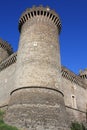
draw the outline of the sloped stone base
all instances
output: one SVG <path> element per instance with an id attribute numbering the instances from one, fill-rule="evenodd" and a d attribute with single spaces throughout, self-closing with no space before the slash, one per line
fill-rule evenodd
<path id="1" fill-rule="evenodd" d="M 10 101 L 8 110 L 6 114 L 5 120 L 8 124 L 16 126 L 25 130 L 70 130 L 68 126 L 67 116 L 63 99 L 63 97 L 62 93 L 55 90 L 42 88 L 28 88 L 24 89 L 21 89 L 14 92 L 11 96 L 11 101 Z"/>

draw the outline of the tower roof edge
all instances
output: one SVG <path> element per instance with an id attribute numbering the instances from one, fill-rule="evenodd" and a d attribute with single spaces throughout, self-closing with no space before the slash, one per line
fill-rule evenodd
<path id="1" fill-rule="evenodd" d="M 52 10 L 47 6 L 48 7 L 44 7 L 41 5 L 37 7 L 35 6 L 34 6 L 31 8 L 27 8 L 22 14 L 19 20 L 19 31 L 21 31 L 21 28 L 24 23 L 28 20 L 36 16 L 40 15 L 45 17 L 49 17 L 47 18 L 51 19 L 52 22 L 56 25 L 59 30 L 60 33 L 61 29 L 61 24 L 60 19 L 57 13 L 53 10 Z"/>

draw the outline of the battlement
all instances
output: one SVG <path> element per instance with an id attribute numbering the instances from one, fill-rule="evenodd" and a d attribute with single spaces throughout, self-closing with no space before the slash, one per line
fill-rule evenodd
<path id="1" fill-rule="evenodd" d="M 14 53 L 5 60 L 1 62 L 0 67 L 0 71 L 1 71 L 6 68 L 10 66 L 12 64 L 16 62 L 17 58 L 17 53 Z"/>
<path id="2" fill-rule="evenodd" d="M 79 76 L 83 79 L 87 79 L 87 68 L 82 71 L 81 69 Z"/>
<path id="3" fill-rule="evenodd" d="M 62 76 L 67 79 L 70 80 L 70 81 L 76 83 L 74 84 L 79 84 L 77 85 L 84 87 L 82 88 L 86 88 L 86 85 L 80 76 L 77 75 L 70 71 L 68 70 L 70 69 L 68 69 L 63 66 L 62 65 L 61 72 Z"/>
<path id="4" fill-rule="evenodd" d="M 56 12 L 52 10 L 51 11 L 49 7 L 44 8 L 43 6 L 35 7 L 34 5 L 33 8 L 28 8 L 22 15 L 19 20 L 19 31 L 21 31 L 21 28 L 24 23 L 28 20 L 30 20 L 30 19 L 35 17 L 38 16 L 42 16 L 46 17 L 52 21 L 58 28 L 59 32 L 61 31 L 61 23 L 59 17 L 56 13 Z"/>
<path id="5" fill-rule="evenodd" d="M 3 41 L 1 38 L 0 41 L 0 47 L 6 50 L 10 56 L 13 52 L 13 50 L 10 44 L 7 43 L 9 42 Z"/>

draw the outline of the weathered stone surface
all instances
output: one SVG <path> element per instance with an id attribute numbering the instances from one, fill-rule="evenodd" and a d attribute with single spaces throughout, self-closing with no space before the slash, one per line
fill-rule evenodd
<path id="1" fill-rule="evenodd" d="M 52 18 L 48 17 L 48 11 L 46 11 L 46 15 L 38 15 L 40 14 L 33 16 L 30 11 L 28 14 L 29 16 L 29 20 L 27 16 L 25 19 L 25 17 L 27 13 L 26 11 L 25 16 L 22 16 L 21 20 L 23 20 L 23 23 L 21 23 L 20 28 L 21 32 L 19 44 L 19 49 L 18 49 L 16 66 L 15 75 L 15 82 L 13 91 L 11 93 L 11 98 L 9 102 L 9 106 L 5 119 L 8 123 L 17 126 L 21 128 L 27 128 L 27 130 L 49 130 L 53 129 L 55 130 L 59 129 L 61 130 L 65 129 L 65 130 L 69 129 L 68 124 L 64 101 L 62 92 L 61 91 L 61 70 L 60 55 L 59 40 L 58 35 L 60 31 L 60 21 L 58 16 L 53 12 L 51 12 L 52 14 Z M 57 25 L 53 19 L 56 18 L 57 17 L 58 21 Z"/>
<path id="2" fill-rule="evenodd" d="M 2 106 L 3 108 L 3 106 L 8 104 L 10 97 L 10 93 L 14 88 L 14 83 L 15 77 L 14 79 L 15 68 L 15 64 L 12 64 L 12 65 L 0 72 L 0 108 Z"/>
<path id="3" fill-rule="evenodd" d="M 27 89 L 23 89 L 15 91 L 12 95 L 11 101 L 9 105 L 9 110 L 8 108 L 7 114 L 5 118 L 5 119 L 9 124 L 14 125 L 20 128 L 25 128 L 27 130 L 47 130 L 47 129 L 50 130 L 65 130 L 63 129 L 67 130 L 69 129 L 67 125 L 68 121 L 67 119 L 68 119 L 65 108 L 63 96 L 61 93 L 55 90 L 48 89 L 44 88 L 25 88 Z"/>
<path id="4" fill-rule="evenodd" d="M 0 47 L 0 62 L 6 59 L 9 55 L 7 52 L 7 51 Z"/>
<path id="5" fill-rule="evenodd" d="M 67 111 L 70 117 L 71 121 L 86 122 L 86 113 L 87 105 L 86 107 L 87 101 L 87 96 L 86 92 L 87 90 L 84 88 L 83 88 L 77 84 L 72 82 L 69 80 L 63 77 L 62 78 L 62 90 L 64 94 L 64 101 L 66 106 L 68 106 Z"/>
<path id="6" fill-rule="evenodd" d="M 60 62 L 60 58 L 58 36 L 58 32 L 57 27 L 53 24 L 51 20 L 44 16 L 36 16 L 26 22 L 22 27 L 20 39 L 19 44 L 18 57 L 16 71 L 16 75 L 15 73 L 16 79 L 16 83 L 15 88 L 18 88 L 24 86 L 45 86 L 49 87 L 51 86 L 59 89 L 61 80 L 60 72 L 61 72 Z"/>
<path id="7" fill-rule="evenodd" d="M 9 43 L 8 44 L 5 40 L 4 42 L 0 37 L 0 63 L 8 57 L 9 57 L 9 54 L 10 56 L 13 52 L 13 50 Z"/>

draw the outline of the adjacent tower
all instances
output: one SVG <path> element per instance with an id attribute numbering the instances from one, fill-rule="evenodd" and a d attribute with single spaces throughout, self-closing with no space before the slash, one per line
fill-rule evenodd
<path id="1" fill-rule="evenodd" d="M 10 56 L 13 52 L 12 48 L 7 42 L 2 40 L 1 38 L 0 41 L 0 63 L 8 57 L 9 57 L 9 54 Z"/>
<path id="2" fill-rule="evenodd" d="M 81 70 L 79 75 L 87 85 L 87 68 L 83 70 Z"/>
<path id="3" fill-rule="evenodd" d="M 54 11 L 50 10 L 50 8 L 45 8 L 41 6 L 39 7 L 34 7 L 30 9 L 27 9 L 22 15 L 19 21 L 19 25 L 20 37 L 18 53 L 16 67 L 15 80 L 14 89 L 11 93 L 11 99 L 9 103 L 9 108 L 6 117 L 7 122 L 9 123 L 25 129 L 26 130 L 67 130 L 69 129 L 67 123 L 67 116 L 64 103 L 63 94 L 61 91 L 61 72 L 60 55 L 59 42 L 59 38 L 58 36 L 61 30 L 61 25 L 59 17 Z"/>

